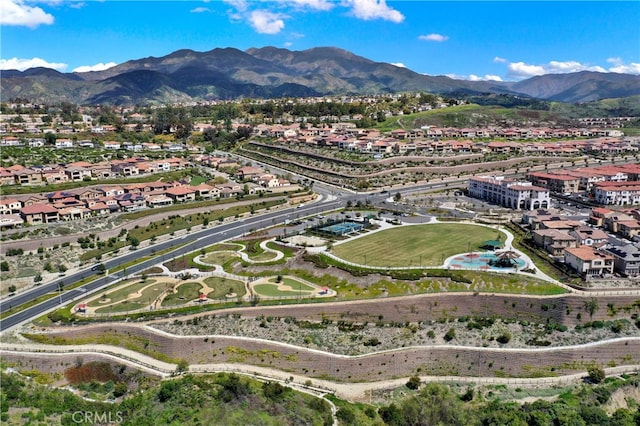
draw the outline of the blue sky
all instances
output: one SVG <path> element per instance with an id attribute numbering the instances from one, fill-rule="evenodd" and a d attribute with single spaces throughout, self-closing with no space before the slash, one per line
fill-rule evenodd
<path id="1" fill-rule="evenodd" d="M 253 47 L 273 46 L 299 50 L 322 46 L 336 46 L 375 61 L 392 63 L 420 73 L 475 80 L 518 80 L 536 75 L 586 70 L 640 74 L 640 1 L 613 2 L 579 1 L 562 2 L 474 1 L 294 0 L 247 1 L 243 0 L 214 1 L 39 0 L 0 0 L 0 69 L 24 69 L 35 66 L 46 66 L 63 72 L 97 70 L 130 60 L 151 56 L 162 56 L 183 48 L 204 52 L 219 47 L 233 47 L 243 50 Z"/>

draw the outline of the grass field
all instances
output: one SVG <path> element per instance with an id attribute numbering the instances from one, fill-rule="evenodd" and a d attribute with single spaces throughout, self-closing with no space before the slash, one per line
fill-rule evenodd
<path id="1" fill-rule="evenodd" d="M 214 290 L 206 295 L 211 299 L 223 299 L 228 292 L 235 293 L 239 297 L 245 296 L 246 292 L 245 284 L 240 281 L 222 277 L 208 277 L 203 281 Z"/>
<path id="2" fill-rule="evenodd" d="M 188 303 L 198 298 L 202 285 L 196 282 L 187 282 L 178 285 L 176 289 L 177 291 L 166 296 L 162 301 L 162 306 L 169 306 L 180 305 Z"/>
<path id="3" fill-rule="evenodd" d="M 314 288 L 297 280 L 286 277 L 285 276 L 282 280 L 282 284 L 286 285 L 297 291 L 297 290 L 308 291 L 310 292 L 314 290 Z M 279 284 L 277 282 L 277 278 L 272 278 L 268 281 L 275 284 Z"/>
<path id="4" fill-rule="evenodd" d="M 404 226 L 378 232 L 333 247 L 332 253 L 346 261 L 373 266 L 437 266 L 442 264 L 443 260 L 450 256 L 472 250 L 478 250 L 485 241 L 496 239 L 499 234 L 502 241 L 506 238 L 505 234 L 494 229 L 470 224 L 446 223 Z"/>
<path id="5" fill-rule="evenodd" d="M 276 284 L 254 284 L 254 290 L 261 295 L 271 297 L 296 296 L 307 296 L 311 293 L 308 291 L 300 291 L 296 290 L 294 291 L 280 290 Z"/>
<path id="6" fill-rule="evenodd" d="M 150 279 L 143 282 L 138 280 L 129 282 L 129 284 L 109 292 L 105 292 L 106 298 L 110 300 L 108 303 L 115 303 L 120 302 L 127 299 L 130 294 L 138 292 L 142 290 L 142 289 L 155 283 L 155 280 L 150 280 Z M 97 307 L 104 306 L 104 303 L 100 303 L 100 298 L 92 301 L 88 303 L 88 306 L 93 307 Z"/>

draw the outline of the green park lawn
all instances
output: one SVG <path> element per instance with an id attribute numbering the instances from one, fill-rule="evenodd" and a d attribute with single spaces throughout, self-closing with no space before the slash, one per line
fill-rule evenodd
<path id="1" fill-rule="evenodd" d="M 312 287 L 297 280 L 286 277 L 283 277 L 281 283 L 288 286 L 297 291 L 300 290 L 308 292 L 316 290 Z M 268 281 L 277 285 L 277 278 L 272 278 Z"/>
<path id="2" fill-rule="evenodd" d="M 300 296 L 308 296 L 310 293 L 310 291 L 300 291 L 296 289 L 295 291 L 284 290 L 280 290 L 277 284 L 256 284 L 253 288 L 258 294 L 269 297 Z"/>
<path id="3" fill-rule="evenodd" d="M 235 293 L 237 297 L 243 297 L 246 293 L 245 284 L 240 281 L 222 277 L 208 277 L 203 281 L 214 290 L 206 295 L 211 299 L 222 299 L 231 291 L 231 293 Z"/>
<path id="4" fill-rule="evenodd" d="M 108 304 L 120 302 L 127 299 L 130 294 L 135 293 L 150 285 L 154 284 L 156 280 L 147 280 L 143 282 L 141 281 L 133 281 L 129 284 L 114 290 L 103 293 L 109 301 Z M 100 298 L 93 300 L 88 303 L 88 306 L 93 307 L 99 307 L 105 305 L 104 303 L 100 303 L 101 297 Z"/>
<path id="5" fill-rule="evenodd" d="M 180 305 L 188 303 L 198 298 L 201 292 L 202 284 L 195 282 L 187 282 L 177 285 L 175 293 L 171 293 L 165 297 L 162 301 L 161 306 L 167 306 Z"/>
<path id="6" fill-rule="evenodd" d="M 366 236 L 334 246 L 331 252 L 337 256 L 347 261 L 372 266 L 437 266 L 442 264 L 443 260 L 450 256 L 472 250 L 479 250 L 485 241 L 497 239 L 505 240 L 506 235 L 498 230 L 476 225 L 453 223 L 440 223 L 436 224 L 402 226 L 370 234 Z"/>

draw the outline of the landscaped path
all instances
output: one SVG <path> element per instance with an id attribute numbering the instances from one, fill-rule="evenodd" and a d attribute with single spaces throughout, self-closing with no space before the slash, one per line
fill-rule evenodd
<path id="1" fill-rule="evenodd" d="M 322 393 L 332 392 L 341 398 L 353 401 L 366 401 L 374 390 L 391 389 L 404 385 L 407 381 L 406 377 L 375 382 L 341 383 L 294 374 L 275 369 L 244 364 L 218 363 L 220 364 L 197 364 L 189 366 L 189 371 L 195 373 L 234 372 L 252 376 L 257 375 L 267 378 L 279 380 Z M 168 363 L 125 348 L 107 345 L 71 345 L 67 346 L 26 343 L 0 343 L 0 354 L 44 354 L 48 357 L 53 355 L 70 354 L 76 355 L 89 354 L 93 355 L 98 354 L 165 378 L 170 377 L 176 370 L 177 364 Z M 556 377 L 534 378 L 465 377 L 455 376 L 421 376 L 422 382 L 457 382 L 481 384 L 504 384 L 528 387 L 548 386 L 581 381 L 587 376 L 586 372 Z M 638 372 L 640 365 L 628 365 L 604 369 L 608 375 Z M 596 346 L 597 342 L 576 346 L 585 347 Z M 553 348 L 531 349 L 537 351 L 551 350 Z M 243 338 L 251 341 L 260 339 Z"/>

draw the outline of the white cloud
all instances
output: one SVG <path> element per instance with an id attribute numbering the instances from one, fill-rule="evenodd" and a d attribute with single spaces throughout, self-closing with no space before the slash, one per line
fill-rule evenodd
<path id="1" fill-rule="evenodd" d="M 426 35 L 421 35 L 417 38 L 420 40 L 427 41 L 442 42 L 447 41 L 449 37 L 447 36 L 435 33 L 430 34 Z"/>
<path id="2" fill-rule="evenodd" d="M 324 0 L 290 0 L 294 5 L 303 8 L 307 8 L 315 10 L 325 11 L 329 11 L 334 7 L 334 3 L 330 1 Z"/>
<path id="3" fill-rule="evenodd" d="M 29 59 L 14 58 L 8 59 L 0 59 L 0 70 L 10 70 L 14 69 L 18 70 L 23 71 L 30 68 L 38 67 L 51 68 L 60 71 L 65 71 L 68 65 L 64 63 L 52 63 L 40 58 L 36 57 Z"/>
<path id="4" fill-rule="evenodd" d="M 283 19 L 283 15 L 263 10 L 257 10 L 251 12 L 249 15 L 249 21 L 252 27 L 260 34 L 278 34 L 285 26 Z"/>
<path id="5" fill-rule="evenodd" d="M 197 7 L 189 11 L 192 13 L 201 13 L 210 12 L 212 11 L 208 8 L 204 7 Z"/>
<path id="6" fill-rule="evenodd" d="M 108 69 L 117 65 L 115 62 L 110 62 L 108 63 L 99 63 L 94 65 L 88 66 L 81 66 L 76 68 L 71 71 L 73 72 L 81 72 L 102 71 Z"/>
<path id="7" fill-rule="evenodd" d="M 236 9 L 237 11 L 242 12 L 246 11 L 248 9 L 248 5 L 246 1 L 244 0 L 224 0 L 224 3 L 228 4 Z"/>
<path id="8" fill-rule="evenodd" d="M 285 48 L 286 46 L 287 48 L 292 46 L 294 44 L 291 42 L 286 42 L 283 44 Z"/>
<path id="9" fill-rule="evenodd" d="M 508 63 L 508 75 L 513 78 L 527 78 L 539 75 L 550 74 L 559 74 L 583 71 L 588 71 L 607 72 L 603 67 L 587 65 L 576 61 L 551 61 L 546 64 L 538 65 L 529 64 L 522 62 Z"/>
<path id="10" fill-rule="evenodd" d="M 613 66 L 609 68 L 609 72 L 620 73 L 640 75 L 640 63 L 636 63 L 624 64 L 621 58 L 608 58 L 607 62 L 611 63 Z"/>
<path id="11" fill-rule="evenodd" d="M 479 76 L 474 74 L 466 75 L 450 74 L 446 74 L 446 76 L 455 79 L 459 80 L 478 81 L 503 81 L 501 77 L 496 75 L 487 74 L 483 76 Z"/>
<path id="12" fill-rule="evenodd" d="M 26 26 L 30 28 L 35 28 L 42 24 L 51 25 L 54 21 L 54 17 L 50 14 L 47 13 L 39 7 L 29 6 L 22 0 L 0 0 L 0 25 L 21 26 Z"/>
<path id="13" fill-rule="evenodd" d="M 496 56 L 493 60 L 494 63 L 506 63 L 507 61 L 507 59 L 501 57 Z"/>
<path id="14" fill-rule="evenodd" d="M 496 75 L 488 74 L 483 75 L 485 76 L 477 76 L 473 74 L 469 75 L 469 80 L 474 81 L 503 81 L 501 77 Z"/>
<path id="15" fill-rule="evenodd" d="M 380 19 L 398 23 L 403 22 L 404 16 L 398 11 L 388 6 L 387 5 L 385 0 L 344 0 L 343 5 L 351 8 L 351 13 L 357 18 L 365 20 L 375 20 Z"/>
<path id="16" fill-rule="evenodd" d="M 391 63 L 391 65 L 393 65 L 397 67 L 403 68 L 407 68 L 405 64 L 401 63 Z"/>

